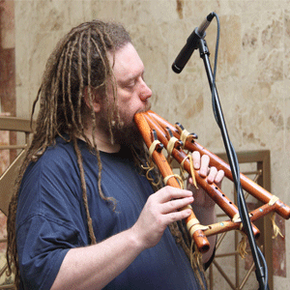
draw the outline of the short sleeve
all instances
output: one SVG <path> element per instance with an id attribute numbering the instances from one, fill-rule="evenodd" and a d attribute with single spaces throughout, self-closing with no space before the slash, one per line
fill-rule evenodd
<path id="1" fill-rule="evenodd" d="M 50 220 L 40 214 L 32 217 L 20 226 L 17 232 L 17 237 L 19 260 L 19 264 L 22 281 L 22 285 L 24 289 L 50 289 L 56 277 L 63 260 L 68 250 L 81 244 L 79 232 L 77 229 L 70 228 L 56 221 Z"/>
<path id="2" fill-rule="evenodd" d="M 84 246 L 88 244 L 88 237 L 86 220 L 86 216 L 82 201 L 82 192 L 79 177 L 79 172 L 74 155 L 65 148 L 57 148 L 54 150 L 47 150 L 45 154 L 35 163 L 30 164 L 25 173 L 19 193 L 16 222 L 17 247 L 22 288 L 27 289 L 50 289 L 56 277 L 63 260 L 69 249 L 76 247 Z"/>

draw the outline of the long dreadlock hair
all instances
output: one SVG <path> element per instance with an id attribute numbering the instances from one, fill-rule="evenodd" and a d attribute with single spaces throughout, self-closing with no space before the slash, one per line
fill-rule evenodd
<path id="1" fill-rule="evenodd" d="M 107 93 L 110 85 L 114 100 L 110 110 L 107 110 L 109 128 L 112 141 L 112 123 L 116 106 L 116 84 L 111 66 L 108 57 L 108 53 L 114 54 L 118 50 L 131 42 L 131 38 L 123 26 L 117 23 L 94 20 L 90 22 L 85 22 L 74 28 L 59 42 L 47 62 L 41 85 L 33 105 L 31 119 L 32 121 L 37 102 L 39 105 L 39 112 L 36 121 L 36 126 L 31 143 L 27 151 L 16 182 L 16 188 L 10 203 L 7 224 L 8 241 L 6 254 L 8 265 L 8 274 L 14 273 L 16 286 L 19 287 L 20 278 L 16 240 L 16 214 L 20 184 L 24 173 L 28 165 L 32 162 L 36 162 L 49 146 L 53 145 L 57 136 L 63 137 L 64 132 L 68 137 L 68 141 L 72 142 L 76 154 L 80 172 L 83 200 L 86 211 L 89 235 L 92 244 L 96 243 L 92 222 L 88 207 L 85 177 L 81 153 L 76 140 L 81 137 L 85 140 L 89 149 L 96 153 L 98 160 L 98 181 L 99 193 L 102 199 L 115 202 L 113 198 L 104 196 L 101 187 L 101 181 L 102 165 L 99 152 L 93 135 L 91 140 L 85 133 L 85 118 L 89 117 L 92 124 L 92 133 L 96 128 L 96 120 L 93 108 L 93 90 L 98 90 L 102 96 L 104 102 L 108 105 Z M 186 236 L 182 223 L 175 223 L 170 226 L 171 231 L 177 242 L 182 246 L 186 253 L 190 258 L 190 243 Z M 132 148 L 135 157 L 135 161 L 139 164 L 148 162 L 148 154 Z M 82 95 L 87 88 L 89 108 Z M 120 119 L 117 113 L 117 124 Z"/>

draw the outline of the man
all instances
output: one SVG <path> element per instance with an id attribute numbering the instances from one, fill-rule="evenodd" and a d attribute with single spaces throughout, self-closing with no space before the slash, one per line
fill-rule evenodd
<path id="1" fill-rule="evenodd" d="M 178 210 L 190 204 L 197 207 L 201 223 L 206 224 L 214 221 L 214 206 L 201 190 L 195 192 L 195 205 L 192 191 L 178 189 L 166 186 L 154 192 L 153 187 L 146 178 L 141 164 L 145 165 L 148 160 L 140 135 L 133 120 L 135 113 L 150 109 L 149 99 L 152 93 L 144 81 L 144 66 L 132 44 L 129 35 L 120 24 L 93 21 L 77 26 L 62 39 L 48 61 L 36 102 L 41 101 L 35 134 L 20 173 L 17 193 L 12 197 L 8 222 L 8 245 L 7 255 L 10 268 L 15 267 L 20 289 L 202 289 L 204 282 L 201 268 L 192 269 L 188 257 L 191 250 L 181 221 L 191 214 L 189 210 Z M 213 168 L 208 170 L 209 158 L 193 154 L 196 169 L 211 182 L 221 183 L 224 173 Z M 213 254 L 215 238 L 211 238 L 212 242 L 211 251 L 204 255 L 203 261 L 207 262 Z"/>

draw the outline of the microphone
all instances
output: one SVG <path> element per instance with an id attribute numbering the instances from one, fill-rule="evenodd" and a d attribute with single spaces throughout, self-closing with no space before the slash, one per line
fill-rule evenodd
<path id="1" fill-rule="evenodd" d="M 200 39 L 205 37 L 206 33 L 205 32 L 215 15 L 214 12 L 211 12 L 200 25 L 199 27 L 195 28 L 195 29 L 188 38 L 186 43 L 176 58 L 173 64 L 172 65 L 172 69 L 174 72 L 179 74 L 183 69 L 187 62 L 191 56 L 194 50 L 198 48 L 199 41 Z"/>

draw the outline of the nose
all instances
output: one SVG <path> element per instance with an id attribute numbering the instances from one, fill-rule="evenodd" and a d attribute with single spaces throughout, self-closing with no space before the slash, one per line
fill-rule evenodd
<path id="1" fill-rule="evenodd" d="M 147 85 L 144 81 L 143 81 L 139 95 L 140 99 L 143 101 L 145 101 L 152 96 L 152 91 Z"/>

